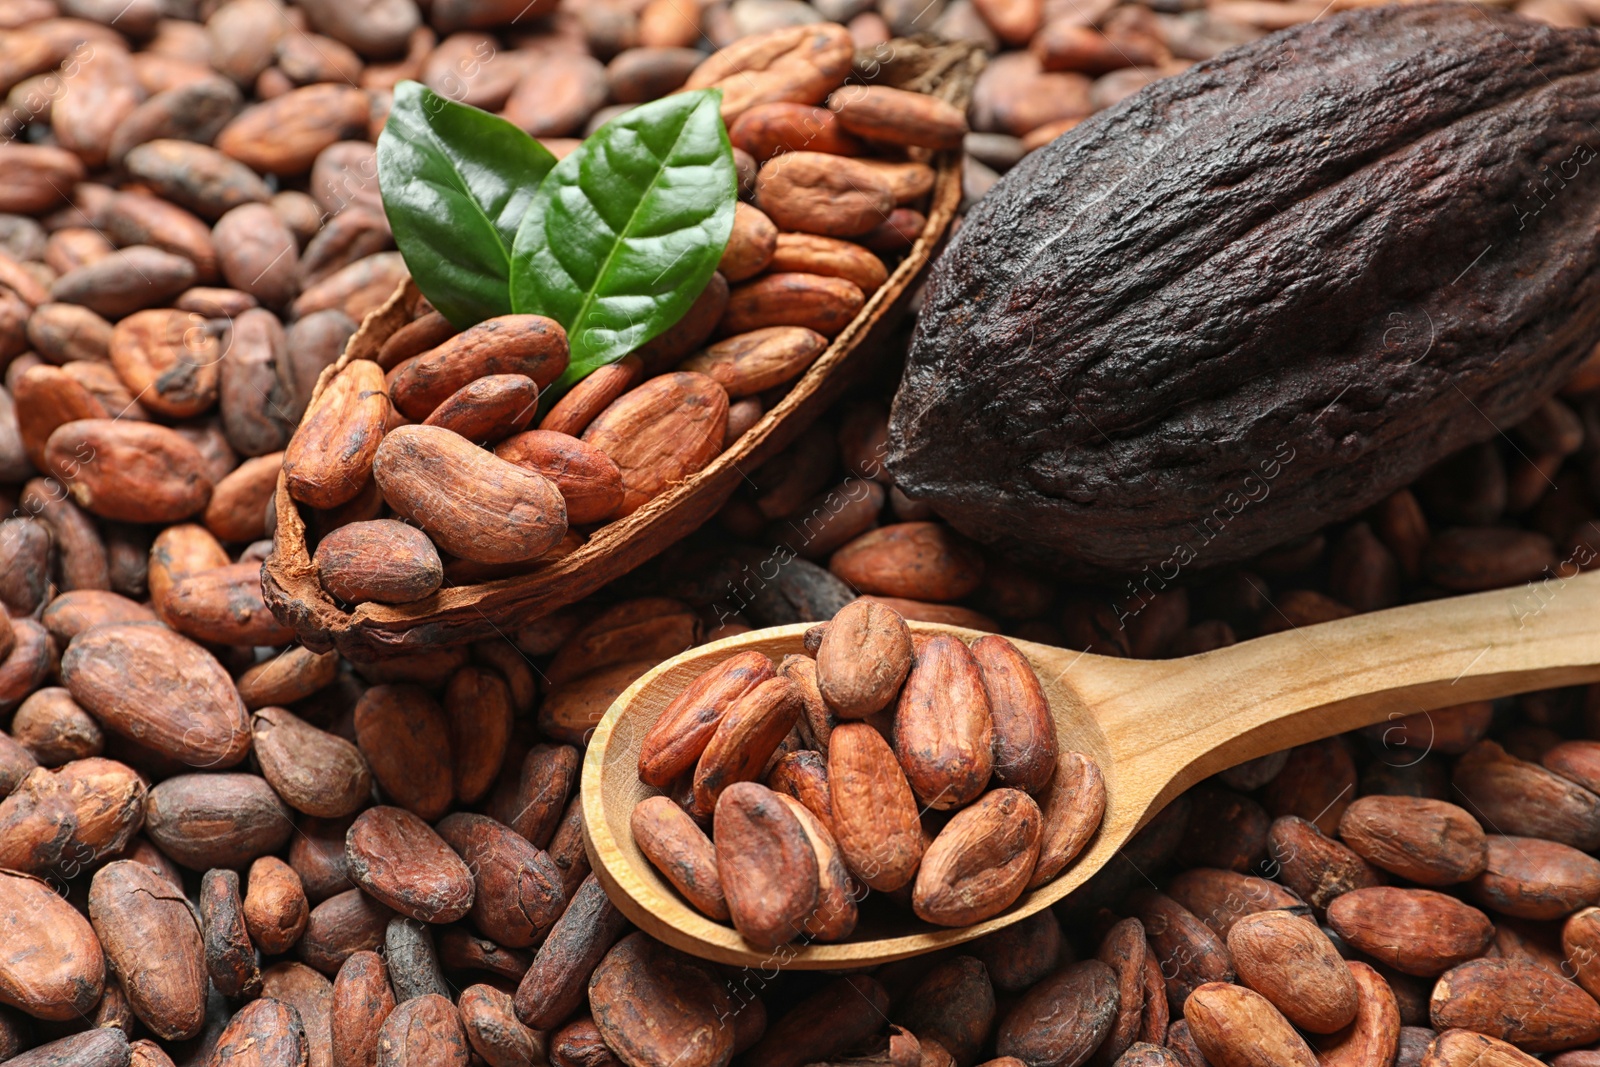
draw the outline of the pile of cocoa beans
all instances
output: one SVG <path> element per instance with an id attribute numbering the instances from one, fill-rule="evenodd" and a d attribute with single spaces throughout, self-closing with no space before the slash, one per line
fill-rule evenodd
<path id="1" fill-rule="evenodd" d="M 809 655 L 789 655 L 776 668 L 762 652 L 739 652 L 703 673 L 666 707 L 643 740 L 639 760 L 640 780 L 667 791 L 639 802 L 630 824 L 640 850 L 694 906 L 712 918 L 731 921 L 746 942 L 768 950 L 806 933 L 820 942 L 847 939 L 857 924 L 857 885 L 888 894 L 903 890 L 916 917 L 945 927 L 973 924 L 1009 908 L 1026 888 L 1049 882 L 1076 856 L 1098 827 L 1105 807 L 1105 781 L 1094 761 L 1078 752 L 1060 753 L 1047 699 L 1028 659 L 1006 638 L 989 634 L 969 647 L 955 636 L 913 634 L 897 611 L 862 597 L 808 634 Z"/>
<path id="2" fill-rule="evenodd" d="M 644 1065 L 973 1064 L 1008 1055 L 1006 1065 L 1323 1063 L 1430 1065 L 1597 1062 L 1592 943 L 1600 805 L 1583 738 L 1600 737 L 1600 696 L 1563 690 L 1417 717 L 1236 768 L 1180 797 L 1088 887 L 1050 912 L 965 948 L 840 977 L 698 963 L 631 930 L 589 873 L 575 790 L 586 737 L 618 692 L 669 655 L 756 626 L 829 620 L 862 594 L 900 614 L 1114 655 L 1173 656 L 1320 620 L 1466 590 L 1513 586 L 1529 623 L 1600 550 L 1600 361 L 1523 424 L 1461 453 L 1369 513 L 1229 570 L 1137 575 L 1119 588 L 1061 586 L 966 543 L 896 488 L 881 460 L 895 357 L 784 453 L 758 468 L 714 524 L 599 594 L 494 640 L 373 664 L 297 647 L 259 598 L 271 489 L 319 374 L 405 275 L 379 204 L 371 146 L 396 80 L 417 76 L 446 96 L 504 112 L 559 151 L 622 107 L 678 89 L 711 52 L 746 36 L 833 19 L 864 49 L 924 29 L 995 51 L 967 116 L 965 191 L 974 199 L 1026 150 L 1164 72 L 1322 10 L 1299 0 L 1218 0 L 1206 6 L 1043 0 L 573 0 L 561 5 L 455 0 L 230 0 L 0 0 L 0 363 L 0 959 L 0 1060 L 10 1067 Z M 1520 0 L 1520 11 L 1566 25 L 1589 20 L 1579 0 Z M 1352 1000 L 1320 937 L 1350 959 L 1356 1021 L 1325 1035 Z M 738 379 L 716 360 L 699 368 L 740 403 Z M 795 792 L 813 760 L 794 752 Z"/>

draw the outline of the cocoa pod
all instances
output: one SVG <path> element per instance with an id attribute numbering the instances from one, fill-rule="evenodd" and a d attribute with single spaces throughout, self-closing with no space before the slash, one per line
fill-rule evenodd
<path id="1" fill-rule="evenodd" d="M 107 729 L 194 767 L 229 767 L 241 762 L 250 747 L 248 716 L 226 672 L 202 647 L 162 628 L 145 623 L 105 625 L 79 635 L 62 656 L 60 677 L 74 699 Z"/>
<path id="2" fill-rule="evenodd" d="M 849 871 L 872 888 L 889 893 L 910 883 L 924 852 L 917 801 L 892 749 L 877 731 L 865 723 L 844 723 L 835 728 L 829 741 L 828 776 L 834 835 Z"/>
<path id="3" fill-rule="evenodd" d="M 598 448 L 574 437 L 545 430 L 535 430 L 517 434 L 502 441 L 494 448 L 494 454 L 500 458 L 544 476 L 555 484 L 566 505 L 569 524 L 580 525 L 606 521 L 615 515 L 624 502 L 624 489 L 621 472 L 611 458 Z"/>
<path id="4" fill-rule="evenodd" d="M 664 709 L 643 739 L 639 760 L 639 777 L 648 784 L 662 789 L 696 764 L 727 709 L 773 676 L 773 665 L 765 655 L 755 652 L 744 652 L 731 657 L 700 675 Z"/>
<path id="5" fill-rule="evenodd" d="M 711 55 L 691 73 L 683 86 L 687 89 L 716 88 L 722 90 L 722 118 L 731 124 L 750 107 L 771 102 L 820 103 L 850 72 L 853 44 L 848 32 L 838 24 L 822 23 L 778 29 L 745 37 Z"/>
<path id="6" fill-rule="evenodd" d="M 730 917 L 717 866 L 716 853 L 710 840 L 693 819 L 667 797 L 656 796 L 640 801 L 630 816 L 630 830 L 635 842 L 646 857 L 677 890 L 699 911 L 711 918 L 724 921 Z"/>
<path id="7" fill-rule="evenodd" d="M 330 594 L 349 603 L 375 602 L 400 604 L 422 599 L 437 591 L 444 579 L 443 567 L 433 543 L 417 528 L 388 518 L 348 523 L 330 532 L 318 544 L 313 558 L 321 585 Z"/>
<path id="8" fill-rule="evenodd" d="M 359 951 L 346 959 L 333 982 L 330 1009 L 330 1020 L 334 1067 L 371 1067 L 376 1061 L 379 1033 L 383 1023 L 395 1007 L 395 1000 L 382 959 L 372 951 Z"/>
<path id="9" fill-rule="evenodd" d="M 588 425 L 581 439 L 607 454 L 621 471 L 625 496 L 616 516 L 627 516 L 661 493 L 703 469 L 721 450 L 727 418 L 728 398 L 726 390 L 705 375 L 677 371 L 655 377 L 619 397 Z"/>
<path id="10" fill-rule="evenodd" d="M 732 922 L 745 940 L 761 949 L 774 948 L 797 937 L 817 907 L 820 882 L 816 855 L 797 816 L 770 790 L 752 781 L 736 781 L 723 790 L 716 802 L 714 823 L 717 869 Z"/>
<path id="11" fill-rule="evenodd" d="M 539 558 L 561 541 L 567 530 L 566 507 L 555 485 L 544 477 L 500 459 L 446 429 L 406 425 L 386 435 L 373 460 L 373 474 L 385 498 L 397 513 L 418 523 L 440 547 L 461 558 L 486 563 L 509 563 Z"/>
<path id="12" fill-rule="evenodd" d="M 730 996 L 716 976 L 703 964 L 636 932 L 620 940 L 596 967 L 589 981 L 589 1004 L 602 1038 L 631 1067 L 663 1063 L 681 1063 L 688 1067 L 723 1067 L 733 1055 L 733 1029 L 723 1024 L 732 1006 Z"/>
<path id="13" fill-rule="evenodd" d="M 252 774 L 228 773 L 224 774 L 183 774 L 164 780 L 151 789 L 146 803 L 145 832 L 168 857 L 185 866 L 201 871 L 216 867 L 242 868 L 257 857 L 280 850 L 293 830 L 290 812 L 263 778 Z"/>
<path id="14" fill-rule="evenodd" d="M 73 1020 L 92 1010 L 102 993 L 106 977 L 104 956 L 94 931 L 78 911 L 46 883 L 29 875 L 0 871 L 0 908 L 6 915 L 27 920 L 8 923 L 8 935 L 0 955 L 0 1003 L 13 1006 L 36 1018 L 60 1021 Z"/>
<path id="15" fill-rule="evenodd" d="M 251 941 L 267 955 L 279 955 L 289 950 L 306 930 L 309 914 L 309 905 L 300 877 L 290 866 L 274 856 L 264 856 L 256 859 L 250 866 L 246 894 L 243 900 L 243 918 Z"/>
<path id="16" fill-rule="evenodd" d="M 718 805 L 720 796 L 734 784 L 754 781 L 759 778 L 780 744 L 794 726 L 800 711 L 800 697 L 786 677 L 773 677 L 762 682 L 739 697 L 721 717 L 695 768 L 693 779 L 693 814 L 706 816 Z"/>
<path id="17" fill-rule="evenodd" d="M 447 810 L 453 795 L 453 779 L 450 760 L 448 726 L 440 707 L 423 689 L 405 685 L 379 685 L 367 690 L 356 704 L 353 717 L 357 744 L 386 796 L 425 820 L 438 818 Z"/>
<path id="18" fill-rule="evenodd" d="M 560 871 L 552 860 L 520 835 L 488 817 L 458 811 L 438 823 L 437 833 L 461 858 L 471 873 L 474 890 L 469 918 L 480 933 L 510 948 L 534 945 L 559 916 L 566 904 Z"/>
<path id="19" fill-rule="evenodd" d="M 319 817 L 334 818 L 355 813 L 368 801 L 373 777 L 358 748 L 349 741 L 316 728 L 282 707 L 265 707 L 252 716 L 253 748 L 263 776 L 290 807 Z"/>
<path id="20" fill-rule="evenodd" d="M 465 1067 L 469 1064 L 469 1048 L 459 1014 L 449 999 L 437 994 L 430 994 L 401 1003 L 389 1014 L 379 1029 L 376 1064 L 381 1067 Z"/>
<path id="21" fill-rule="evenodd" d="M 351 878 L 364 890 L 391 909 L 424 922 L 450 923 L 467 915 L 474 899 L 473 873 L 444 840 L 413 813 L 398 807 L 373 807 L 358 816 L 348 832 L 346 850 Z"/>
<path id="22" fill-rule="evenodd" d="M 38 874 L 50 872 L 73 878 L 99 858 L 120 852 L 142 824 L 146 789 L 132 768 L 110 759 L 90 758 L 69 762 L 53 772 L 42 767 L 33 769 L 0 804 L 0 867 Z"/>
<path id="23" fill-rule="evenodd" d="M 284 479 L 292 497 L 315 508 L 334 508 L 355 498 L 368 485 L 390 410 L 381 370 L 368 360 L 353 360 L 327 384 L 288 443 L 284 461 Z"/>
<path id="24" fill-rule="evenodd" d="M 624 932 L 628 923 L 609 900 L 593 875 L 589 875 L 570 897 L 568 907 L 554 925 L 520 983 L 514 998 L 517 1019 L 535 1030 L 548 1030 L 569 1016 L 583 1002 L 589 978 L 605 954 Z"/>
<path id="25" fill-rule="evenodd" d="M 1533 763 L 1515 758 L 1493 741 L 1481 741 L 1459 759 L 1453 775 L 1453 783 L 1489 824 L 1502 834 L 1550 839 L 1585 851 L 1600 847 L 1600 797 L 1576 784 Z"/>
<path id="26" fill-rule="evenodd" d="M 1226 940 L 1241 983 L 1263 995 L 1297 1027 L 1318 1034 L 1331 1034 L 1350 1024 L 1356 1018 L 1359 996 L 1356 980 L 1328 937 L 1312 923 L 1284 911 L 1265 911 L 1242 918 L 1231 925 Z"/>
<path id="27" fill-rule="evenodd" d="M 1589 1044 L 1600 1038 L 1600 1005 L 1575 984 L 1539 965 L 1504 959 L 1480 959 L 1468 961 L 1444 973 L 1435 984 L 1430 1003 L 1430 1013 L 1435 1030 L 1467 1029 L 1501 1039 L 1529 1052 L 1549 1052 Z"/>
<path id="28" fill-rule="evenodd" d="M 213 985 L 224 997 L 257 996 L 261 987 L 261 975 L 256 953 L 243 918 L 238 875 L 235 871 L 212 869 L 202 877 L 198 908 L 200 916 L 206 969 Z"/>
<path id="29" fill-rule="evenodd" d="M 1095 959 L 1068 965 L 1030 989 L 1003 1018 L 997 1031 L 995 1048 L 999 1056 L 1013 1056 L 1027 1063 L 1082 1063 L 1109 1034 L 1120 1003 L 1115 973 L 1105 964 Z"/>
<path id="30" fill-rule="evenodd" d="M 995 789 L 957 813 L 927 847 L 914 882 L 912 908 L 920 918 L 939 925 L 962 926 L 978 922 L 1007 908 L 1022 894 L 1037 859 L 1041 832 L 1039 808 L 1027 794 L 1015 789 Z"/>
<path id="31" fill-rule="evenodd" d="M 1493 928 L 1483 913 L 1439 892 L 1381 886 L 1346 892 L 1327 905 L 1328 925 L 1353 947 L 1406 974 L 1432 977 L 1482 953 L 1493 938 Z"/>
<path id="32" fill-rule="evenodd" d="M 1487 838 L 1487 868 L 1468 885 L 1473 900 L 1504 915 L 1537 920 L 1556 920 L 1600 901 L 1600 861 L 1567 845 L 1536 839 L 1492 835 Z"/>
<path id="33" fill-rule="evenodd" d="M 177 431 L 150 423 L 102 418 L 91 418 L 63 424 L 51 432 L 44 451 L 44 467 L 66 486 L 76 504 L 99 517 L 129 522 L 172 523 L 202 512 L 209 500 L 213 485 L 200 451 Z"/>
<path id="34" fill-rule="evenodd" d="M 181 891 L 135 861 L 118 860 L 97 871 L 88 890 L 89 919 L 136 1017 L 163 1040 L 182 1040 L 197 1034 L 204 1022 L 207 979 L 199 922 Z"/>
<path id="35" fill-rule="evenodd" d="M 1208 983 L 1193 990 L 1185 1010 L 1185 1018 L 1194 1041 L 1209 1062 L 1221 1067 L 1315 1067 L 1318 1061 L 1309 1046 L 1266 998 L 1248 988 L 1220 983 Z"/>
<path id="36" fill-rule="evenodd" d="M 1456 805 L 1430 799 L 1392 796 L 1368 796 L 1354 801 L 1340 817 L 1339 836 L 1356 852 L 1371 863 L 1420 885 L 1442 886 L 1471 880 L 1482 872 L 1487 857 L 1484 831 L 1471 814 Z"/>

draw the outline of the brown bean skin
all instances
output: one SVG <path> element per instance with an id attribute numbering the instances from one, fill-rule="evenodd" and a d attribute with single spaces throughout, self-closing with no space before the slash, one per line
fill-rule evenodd
<path id="1" fill-rule="evenodd" d="M 649 797 L 636 805 L 630 818 L 630 828 L 636 843 L 648 859 L 694 907 L 710 918 L 725 921 L 730 917 L 716 863 L 716 853 L 710 840 L 693 819 L 666 796 Z"/>
<path id="2" fill-rule="evenodd" d="M 435 348 L 398 365 L 392 377 L 391 391 L 396 406 L 407 418 L 417 421 L 427 418 L 446 399 L 471 382 L 489 375 L 518 374 L 532 379 L 540 389 L 547 387 L 566 369 L 568 354 L 565 333 L 555 321 L 535 315 L 508 315 L 489 319 L 465 330 Z"/>
<path id="3" fill-rule="evenodd" d="M 1002 1056 L 1014 1056 L 1028 1063 L 1082 1063 L 1109 1033 L 1120 1003 L 1115 974 L 1110 967 L 1096 959 L 1070 965 L 1034 987 L 1016 1003 L 999 1025 L 995 1050 Z"/>
<path id="4" fill-rule="evenodd" d="M 1345 811 L 1339 821 L 1339 837 L 1367 861 L 1420 885 L 1443 886 L 1470 880 L 1482 872 L 1487 858 L 1484 832 L 1476 819 L 1467 811 L 1453 804 L 1425 798 L 1385 796 L 1372 796 L 1356 799 Z"/>
<path id="5" fill-rule="evenodd" d="M 481 934 L 509 948 L 525 947 L 537 943 L 563 911 L 567 903 L 559 869 L 547 855 L 511 829 L 486 816 L 457 811 L 437 825 L 438 834 L 464 861 L 474 881 L 474 898 L 468 917 Z"/>
<path id="6" fill-rule="evenodd" d="M 662 1063 L 677 1063 L 687 1067 L 722 1067 L 733 1054 L 734 1028 L 723 1024 L 732 1009 L 732 1000 L 718 976 L 706 965 L 636 932 L 620 940 L 597 966 L 589 982 L 589 1001 L 596 1025 L 606 1042 L 625 1063 L 637 1067 Z"/>
<path id="7" fill-rule="evenodd" d="M 444 400 L 428 415 L 422 424 L 441 426 L 477 443 L 494 442 L 525 429 L 537 411 L 538 387 L 531 377 L 520 374 L 485 375 L 463 386 Z"/>
<path id="8" fill-rule="evenodd" d="M 843 723 L 833 730 L 829 745 L 828 773 L 834 832 L 844 860 L 853 874 L 874 889 L 889 892 L 909 884 L 924 853 L 917 801 L 889 745 L 875 729 L 863 723 Z"/>
<path id="9" fill-rule="evenodd" d="M 959 807 L 975 799 L 988 783 L 993 768 L 993 729 L 990 709 L 976 661 L 965 644 L 953 636 L 937 635 L 928 640 L 917 652 L 895 712 L 895 751 L 918 798 L 937 811 Z"/>
<path id="10" fill-rule="evenodd" d="M 288 444 L 284 459 L 284 474 L 291 497 L 316 508 L 329 509 L 348 502 L 360 494 L 371 479 L 374 460 L 382 441 L 389 414 L 388 396 L 381 368 L 367 360 L 354 360 L 330 381 L 308 410 Z"/>
<path id="11" fill-rule="evenodd" d="M 360 887 L 387 906 L 422 922 L 447 923 L 465 917 L 472 905 L 474 894 L 472 871 L 433 829 L 412 813 L 402 808 L 374 807 L 358 816 L 348 832 L 346 848 L 351 876 Z"/>
<path id="12" fill-rule="evenodd" d="M 260 991 L 261 977 L 254 946 L 251 942 L 243 916 L 238 875 L 234 871 L 216 869 L 206 872 L 202 880 L 199 902 L 206 966 L 213 985 L 226 996 L 254 995 Z"/>
<path id="13" fill-rule="evenodd" d="M 927 847 L 913 885 L 912 908 L 923 920 L 945 926 L 968 925 L 1002 912 L 1020 896 L 1032 874 L 1038 854 L 1042 819 L 1037 805 L 1025 792 L 996 788 L 957 813 Z"/>
<path id="14" fill-rule="evenodd" d="M 1000 636 L 985 636 L 970 646 L 989 702 L 994 734 L 994 777 L 1000 782 L 1035 795 L 1045 788 L 1056 772 L 1059 751 L 1054 722 L 1038 679 L 1030 663 L 1011 642 Z"/>
<path id="15" fill-rule="evenodd" d="M 267 955 L 277 955 L 288 951 L 305 931 L 309 916 L 309 906 L 301 879 L 293 868 L 275 856 L 264 856 L 255 860 L 250 867 L 243 905 L 243 917 L 252 941 Z"/>
<path id="16" fill-rule="evenodd" d="M 89 891 L 89 917 L 137 1017 L 158 1036 L 169 1041 L 192 1037 L 204 1023 L 207 979 L 200 926 L 181 890 L 167 883 L 141 864 L 124 860 L 111 863 L 96 873 Z"/>
<path id="17" fill-rule="evenodd" d="M 353 711 L 356 741 L 380 786 L 395 802 L 426 820 L 438 819 L 447 809 L 454 794 L 447 721 L 440 706 L 422 688 L 406 685 L 378 685 L 364 692 Z"/>
<path id="18" fill-rule="evenodd" d="M 538 473 L 554 482 L 566 504 L 568 521 L 579 525 L 605 521 L 614 516 L 623 503 L 624 493 L 621 471 L 613 461 L 601 450 L 575 437 L 546 430 L 535 430 L 516 434 L 500 442 L 494 449 L 495 455 L 516 465 Z"/>
<path id="19" fill-rule="evenodd" d="M 744 939 L 759 948 L 773 948 L 796 938 L 817 906 L 820 881 L 817 858 L 799 821 L 772 791 L 754 782 L 736 782 L 723 791 L 717 802 L 714 823 L 718 871 L 733 924 Z"/>
<path id="20" fill-rule="evenodd" d="M 429 994 L 404 1002 L 388 1015 L 379 1029 L 376 1065 L 380 1067 L 467 1067 L 470 1060 L 469 1048 L 459 1014 L 449 1000 L 439 994 Z"/>
<path id="21" fill-rule="evenodd" d="M 693 787 L 695 814 L 703 816 L 712 811 L 722 793 L 734 783 L 753 781 L 759 777 L 774 752 L 793 727 L 800 714 L 799 695 L 787 678 L 773 677 L 764 681 L 739 698 L 722 717 L 695 767 Z"/>
<path id="22" fill-rule="evenodd" d="M 0 944 L 0 1003 L 18 1008 L 39 1019 L 63 1021 L 77 1018 L 93 1009 L 105 986 L 106 964 L 100 943 L 88 920 L 41 880 L 20 873 L 0 872 L 0 925 L 6 936 Z"/>
<path id="23" fill-rule="evenodd" d="M 566 1019 L 583 1001 L 588 979 L 609 948 L 621 937 L 628 923 L 607 897 L 592 873 L 578 887 L 518 986 L 515 1001 L 516 1016 L 525 1025 L 537 1030 L 549 1029 Z"/>
<path id="24" fill-rule="evenodd" d="M 759 652 L 744 652 L 731 657 L 697 677 L 665 708 L 643 739 L 639 760 L 640 779 L 658 788 L 665 788 L 697 762 L 726 712 L 742 697 L 773 676 L 773 665 L 769 658 Z"/>

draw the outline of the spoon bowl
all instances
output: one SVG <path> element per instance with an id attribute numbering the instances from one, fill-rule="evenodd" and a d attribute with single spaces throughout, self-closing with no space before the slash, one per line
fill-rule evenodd
<path id="1" fill-rule="evenodd" d="M 1526 587 L 1432 601 L 1279 632 L 1214 651 L 1177 659 L 1136 661 L 1070 651 L 1021 640 L 1012 641 L 1031 663 L 1049 701 L 1062 751 L 1079 751 L 1096 761 L 1106 780 L 1107 803 L 1098 833 L 1056 879 L 1024 894 L 1004 912 L 971 926 L 943 928 L 903 915 L 877 915 L 864 901 L 862 922 L 849 940 L 833 944 L 795 942 L 770 951 L 748 945 L 733 928 L 695 911 L 650 864 L 631 837 L 630 816 L 637 802 L 660 792 L 637 778 L 642 738 L 669 702 L 703 672 L 738 652 L 761 651 L 775 662 L 802 649 L 806 623 L 753 631 L 692 649 L 653 668 L 618 697 L 592 734 L 583 767 L 582 798 L 586 841 L 592 868 L 615 904 L 640 930 L 693 955 L 732 965 L 820 970 L 868 966 L 964 943 L 1019 921 L 1062 899 L 1103 867 L 1165 805 L 1198 780 L 1246 760 L 1388 719 L 1528 691 L 1600 681 L 1600 573 L 1551 580 L 1535 595 Z M 968 629 L 911 622 L 913 632 L 954 634 L 969 643 L 984 635 Z"/>

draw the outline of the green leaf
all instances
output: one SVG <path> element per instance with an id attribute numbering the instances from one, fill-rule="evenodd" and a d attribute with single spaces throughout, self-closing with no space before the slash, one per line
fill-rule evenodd
<path id="1" fill-rule="evenodd" d="M 508 286 L 512 248 L 521 219 L 539 184 L 555 165 L 555 156 L 514 124 L 481 110 L 445 99 L 415 81 L 403 81 L 396 86 L 393 107 L 377 144 L 378 173 L 384 206 L 398 246 L 420 291 L 458 329 L 511 310 Z"/>
<path id="2" fill-rule="evenodd" d="M 551 389 L 555 396 L 598 367 L 613 362 L 665 330 L 682 317 L 713 275 L 732 230 L 738 184 L 730 144 L 720 114 L 721 91 L 702 90 L 674 95 L 632 109 L 606 124 L 552 170 L 530 203 L 517 235 L 511 279 L 511 300 L 514 311 L 549 315 L 567 328 L 571 357 L 567 372 Z"/>

